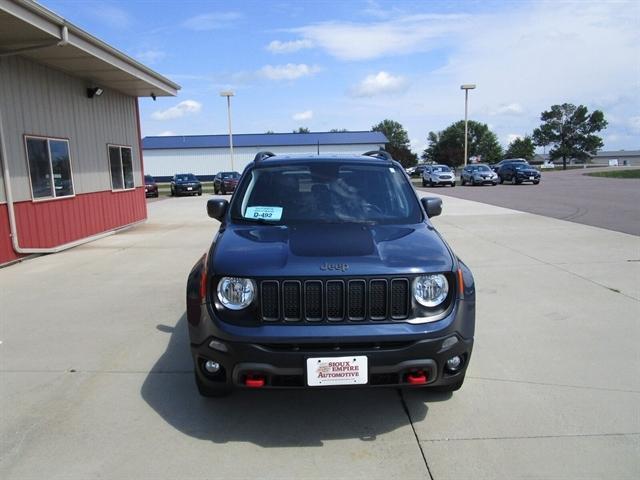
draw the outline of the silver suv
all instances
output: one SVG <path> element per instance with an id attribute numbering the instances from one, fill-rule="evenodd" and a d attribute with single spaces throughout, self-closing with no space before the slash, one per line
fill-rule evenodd
<path id="1" fill-rule="evenodd" d="M 456 182 L 455 174 L 451 169 L 451 168 L 445 165 L 430 165 L 423 170 L 422 177 L 422 187 L 442 185 L 450 185 L 451 187 L 455 187 L 455 180 Z"/>

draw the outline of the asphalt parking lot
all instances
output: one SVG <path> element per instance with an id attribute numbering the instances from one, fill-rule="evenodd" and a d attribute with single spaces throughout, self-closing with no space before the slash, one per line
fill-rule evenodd
<path id="1" fill-rule="evenodd" d="M 585 169 L 548 172 L 542 171 L 542 182 L 536 186 L 529 183 L 520 185 L 505 184 L 496 186 L 460 186 L 459 182 L 455 188 L 446 187 L 424 188 L 425 191 L 476 201 L 584 224 L 608 229 L 640 236 L 640 180 L 634 179 L 601 178 L 584 175 Z M 607 168 L 595 169 L 589 168 L 589 172 L 611 170 Z"/>
<path id="2" fill-rule="evenodd" d="M 227 399 L 200 399 L 194 386 L 186 332 L 184 296 L 186 275 L 216 233 L 217 223 L 205 215 L 206 196 L 150 202 L 148 223 L 63 253 L 36 258 L 0 270 L 0 477 L 4 479 L 177 478 L 348 478 L 352 479 L 569 478 L 635 479 L 640 477 L 640 242 L 636 236 L 446 196 L 443 215 L 433 222 L 474 272 L 478 289 L 478 317 L 474 353 L 464 388 L 450 397 L 421 391 L 363 390 L 240 392 Z M 458 187 L 437 193 L 512 190 L 508 187 L 463 189 Z"/>

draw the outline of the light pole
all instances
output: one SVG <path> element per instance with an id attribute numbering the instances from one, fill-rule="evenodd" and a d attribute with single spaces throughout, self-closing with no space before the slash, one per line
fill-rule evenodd
<path id="1" fill-rule="evenodd" d="M 230 98 L 234 96 L 234 92 L 230 90 L 220 91 L 220 96 L 227 98 L 228 116 L 229 143 L 230 149 L 231 167 L 231 171 L 235 171 L 234 166 L 233 138 L 232 135 L 231 109 Z"/>
<path id="2" fill-rule="evenodd" d="M 468 154 L 468 94 L 469 90 L 475 89 L 477 85 L 473 84 L 463 84 L 460 88 L 465 91 L 465 127 L 464 150 L 464 166 L 468 165 L 467 164 Z"/>

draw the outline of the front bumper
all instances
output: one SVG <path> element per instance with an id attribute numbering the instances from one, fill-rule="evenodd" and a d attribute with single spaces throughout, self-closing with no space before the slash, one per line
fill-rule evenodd
<path id="1" fill-rule="evenodd" d="M 202 187 L 200 186 L 185 186 L 177 185 L 174 187 L 176 194 L 196 194 L 202 192 Z"/>
<path id="2" fill-rule="evenodd" d="M 455 178 L 446 179 L 440 178 L 436 179 L 431 179 L 431 183 L 434 185 L 450 185 L 455 183 Z"/>
<path id="3" fill-rule="evenodd" d="M 194 325 L 190 320 L 189 327 L 192 353 L 196 374 L 204 384 L 246 389 L 245 380 L 259 374 L 264 379 L 264 388 L 328 388 L 307 386 L 306 363 L 307 358 L 341 357 L 347 355 L 362 355 L 368 358 L 368 385 L 348 386 L 343 388 L 356 388 L 364 386 L 442 386 L 457 383 L 464 377 L 472 353 L 475 312 L 475 303 L 459 300 L 446 317 L 436 322 L 415 325 L 402 322 L 381 324 L 266 325 L 257 327 L 231 325 L 211 318 L 215 313 L 208 305 L 201 305 L 200 321 Z M 457 355 L 463 359 L 463 366 L 453 374 L 445 368 L 446 360 Z M 425 372 L 427 378 L 426 383 L 415 385 L 409 382 L 408 375 L 417 371 Z M 206 372 L 203 365 L 209 359 L 220 364 L 221 370 L 213 375 Z"/>
<path id="4" fill-rule="evenodd" d="M 145 186 L 145 193 L 146 197 L 157 197 L 158 195 L 158 187 L 156 186 Z"/>
<path id="5" fill-rule="evenodd" d="M 540 180 L 540 175 L 524 175 L 518 174 L 516 178 L 520 182 L 524 183 L 525 182 L 539 182 Z"/>
<path id="6" fill-rule="evenodd" d="M 470 182 L 475 184 L 477 185 L 492 184 L 494 185 L 498 183 L 498 178 L 496 177 L 494 178 L 472 178 L 471 177 Z"/>

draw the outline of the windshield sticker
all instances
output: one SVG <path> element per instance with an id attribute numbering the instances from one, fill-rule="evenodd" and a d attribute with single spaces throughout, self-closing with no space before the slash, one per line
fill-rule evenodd
<path id="1" fill-rule="evenodd" d="M 281 218 L 283 209 L 282 207 L 268 206 L 253 206 L 251 207 L 247 207 L 244 217 L 246 218 L 261 219 L 273 221 L 279 221 Z"/>

